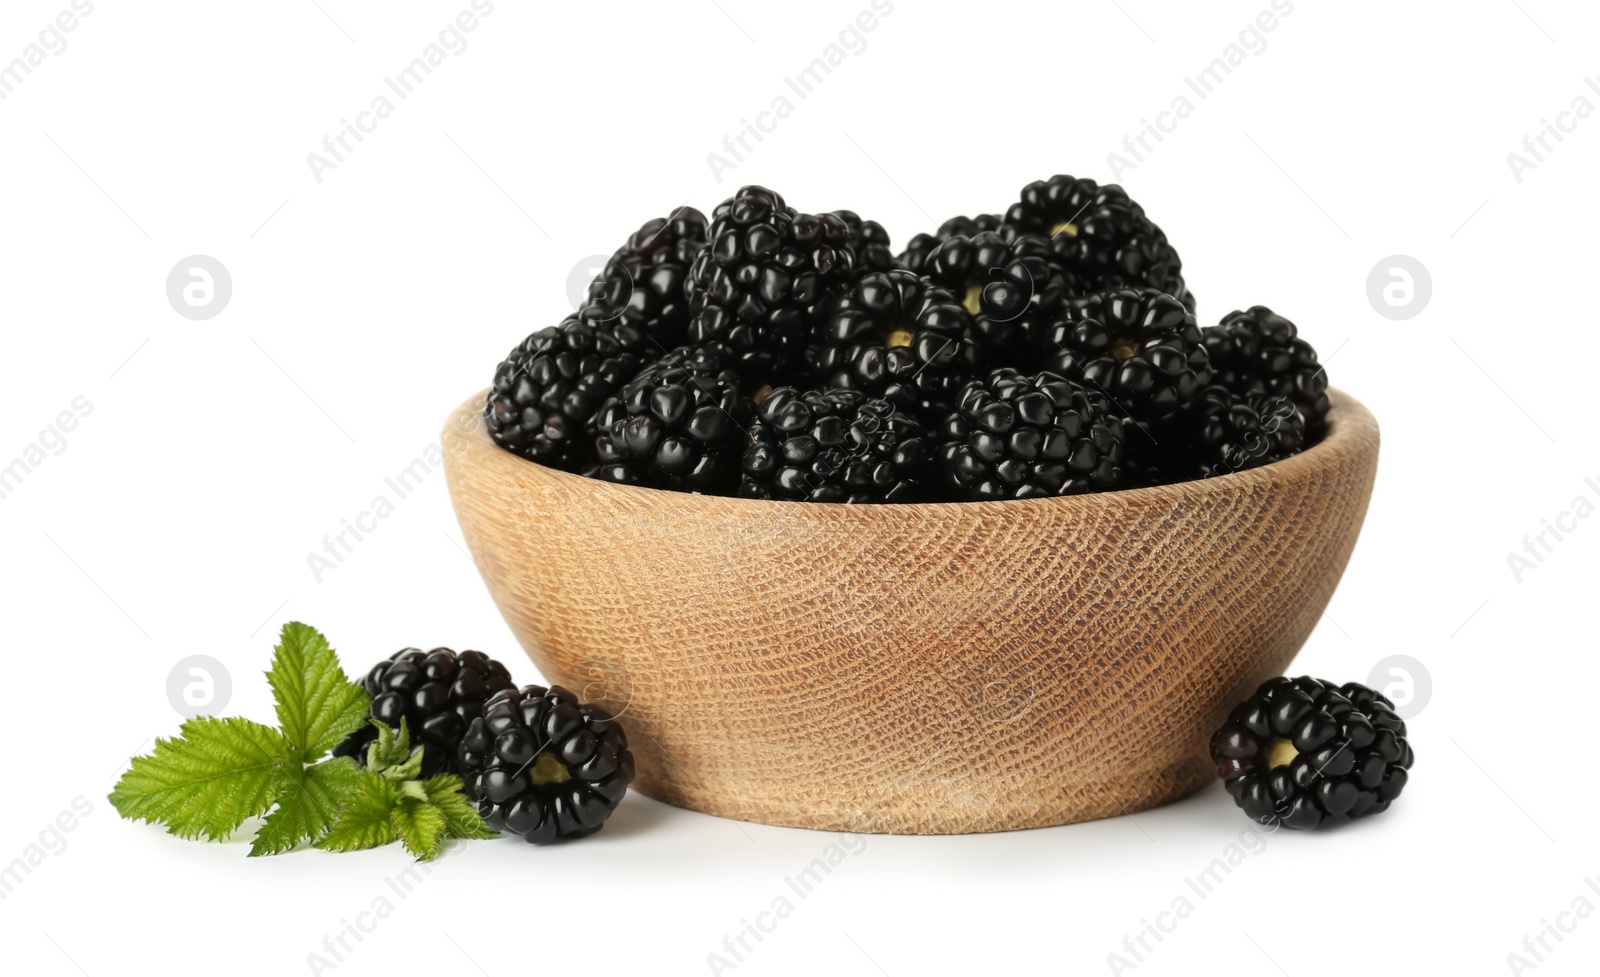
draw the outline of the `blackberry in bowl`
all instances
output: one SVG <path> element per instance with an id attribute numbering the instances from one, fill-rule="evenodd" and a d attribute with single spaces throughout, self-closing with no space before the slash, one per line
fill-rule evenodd
<path id="1" fill-rule="evenodd" d="M 862 391 L 930 421 L 948 411 L 961 387 L 974 375 L 976 358 L 972 318 L 950 292 L 909 271 L 893 270 L 864 274 L 832 302 L 806 353 L 807 373 L 823 385 Z"/>
<path id="2" fill-rule="evenodd" d="M 702 213 L 691 207 L 679 207 L 667 217 L 648 220 L 612 256 L 590 286 L 579 313 L 590 321 L 622 323 L 646 337 L 658 348 L 672 348 L 683 343 L 689 319 L 686 282 L 693 260 L 706 245 L 707 221 Z"/>
<path id="3" fill-rule="evenodd" d="M 581 463 L 593 452 L 593 419 L 602 404 L 641 369 L 648 354 L 646 335 L 631 323 L 598 321 L 572 314 L 556 326 L 536 331 L 516 347 L 498 367 L 484 407 L 484 419 L 495 442 L 507 450 L 539 463 Z"/>
<path id="4" fill-rule="evenodd" d="M 1174 296 L 1152 289 L 1118 288 L 1095 293 L 1073 301 L 1044 338 L 1041 353 L 1049 370 L 1078 381 L 1104 396 L 1137 420 L 1154 421 L 1191 405 L 1212 376 L 1206 346 L 1192 314 Z"/>
<path id="5" fill-rule="evenodd" d="M 988 366 L 1017 365 L 1019 357 L 1026 358 L 1029 338 L 1038 336 L 1062 312 L 1065 299 L 1081 291 L 1081 281 L 1054 256 L 1046 239 L 1032 234 L 982 232 L 970 236 L 953 235 L 943 239 L 924 255 L 908 254 L 907 266 L 957 295 L 974 320 L 974 329 Z"/>
<path id="6" fill-rule="evenodd" d="M 773 376 L 786 370 L 801 354 L 820 307 L 846 285 L 858 266 L 857 239 L 848 221 L 837 214 L 812 215 L 795 212 L 779 194 L 760 186 L 746 186 L 716 208 L 708 233 L 707 246 L 699 251 L 689 273 L 690 311 L 688 338 L 691 343 L 722 342 L 732 348 L 741 371 Z"/>
<path id="7" fill-rule="evenodd" d="M 932 439 L 917 419 L 897 409 L 891 402 L 842 387 L 804 393 L 793 388 L 780 388 L 767 394 L 750 426 L 739 495 L 749 498 L 815 502 L 887 503 L 914 501 L 923 490 L 932 458 Z"/>
<path id="8" fill-rule="evenodd" d="M 1116 184 L 1098 185 L 1094 180 L 1059 175 L 1024 186 L 1019 199 L 1005 214 L 1005 223 L 1023 231 L 1046 236 L 1063 259 L 1076 267 L 1092 289 L 1112 287 L 1153 288 L 1179 298 L 1192 312 L 1195 302 L 1182 277 L 1182 261 L 1162 230 L 1146 216 L 1144 209 Z"/>
<path id="9" fill-rule="evenodd" d="M 1124 439 L 1122 423 L 1108 413 L 1106 402 L 1060 376 L 1048 373 L 1027 376 L 1011 369 L 1000 369 L 964 388 L 959 405 L 940 428 L 942 474 L 959 497 L 974 500 L 1023 499 L 1075 494 L 1115 487 L 1120 481 Z"/>
<path id="10" fill-rule="evenodd" d="M 1311 433 L 1318 433 L 1329 408 L 1327 375 L 1311 345 L 1299 336 L 1295 323 L 1264 306 L 1254 306 L 1247 310 L 1230 312 L 1219 325 L 1201 330 L 1216 382 L 1238 394 L 1289 398 L 1298 407 Z"/>

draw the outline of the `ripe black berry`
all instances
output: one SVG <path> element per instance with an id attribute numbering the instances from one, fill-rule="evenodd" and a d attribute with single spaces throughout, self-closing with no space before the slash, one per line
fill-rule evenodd
<path id="1" fill-rule="evenodd" d="M 957 498 L 972 500 L 1020 499 L 1109 490 L 1120 486 L 1124 436 L 1121 422 L 1107 415 L 1102 402 L 1065 378 L 1048 372 L 1030 376 L 1005 368 L 991 372 L 985 380 L 971 382 L 962 393 L 959 409 L 949 416 L 939 432 L 942 440 L 940 466 L 947 487 Z"/>
<path id="2" fill-rule="evenodd" d="M 1157 289 L 1180 298 L 1192 311 L 1194 304 L 1181 275 L 1181 260 L 1161 229 L 1146 216 L 1142 207 L 1117 184 L 1098 185 L 1092 180 L 1060 175 L 1025 186 L 1020 200 L 1006 212 L 1005 222 L 1023 231 L 1047 236 L 1058 253 L 1079 271 L 1088 288 L 1097 290 L 1117 286 Z"/>
<path id="3" fill-rule="evenodd" d="M 750 407 L 740 388 L 740 378 L 729 366 L 735 355 L 722 344 L 712 342 L 702 346 L 678 348 L 644 370 L 601 408 L 595 419 L 597 466 L 591 474 L 610 481 L 709 494 L 732 494 L 737 484 L 738 459 Z"/>
<path id="4" fill-rule="evenodd" d="M 781 374 L 802 352 L 820 306 L 848 281 L 857 269 L 854 237 L 845 221 L 834 214 L 802 215 L 787 206 L 781 196 L 762 187 L 747 186 L 716 208 L 709 232 L 709 245 L 696 256 L 691 272 L 691 319 L 688 331 L 689 342 L 723 341 L 739 357 L 735 366 L 752 378 L 768 379 Z"/>
<path id="5" fill-rule="evenodd" d="M 1231 312 L 1219 325 L 1203 329 L 1203 338 L 1217 382 L 1242 395 L 1266 395 L 1290 398 L 1300 409 L 1312 434 L 1321 433 L 1329 407 L 1327 375 L 1311 345 L 1298 337 L 1298 330 L 1293 322 L 1263 306 L 1254 306 L 1248 310 Z"/>
<path id="6" fill-rule="evenodd" d="M 689 270 L 698 252 L 706 246 L 706 217 L 693 207 L 680 207 L 666 218 L 655 218 L 645 223 L 615 252 L 590 287 L 580 313 L 589 320 L 625 323 L 652 341 L 647 356 L 683 344 L 689 318 L 686 284 Z"/>
<path id="7" fill-rule="evenodd" d="M 1042 344 L 1047 368 L 1077 381 L 1111 399 L 1115 407 L 1142 421 L 1156 420 L 1191 403 L 1211 377 L 1208 356 L 1193 316 L 1176 298 L 1153 289 L 1111 289 L 1069 302 L 1065 316 L 1052 325 Z"/>
<path id="8" fill-rule="evenodd" d="M 1306 424 L 1297 407 L 1286 398 L 1263 394 L 1239 395 L 1226 388 L 1212 385 L 1204 390 L 1184 422 L 1188 429 L 1181 433 L 1190 463 L 1188 471 L 1177 473 L 1180 478 L 1206 478 L 1254 468 L 1284 459 L 1300 451 L 1306 444 Z"/>
<path id="9" fill-rule="evenodd" d="M 949 291 L 931 286 L 928 280 L 904 269 L 864 274 L 828 306 L 827 316 L 807 350 L 808 371 L 826 385 L 864 391 L 927 419 L 939 419 L 954 406 L 956 394 L 974 373 L 975 357 L 971 318 Z"/>
<path id="10" fill-rule="evenodd" d="M 1357 682 L 1340 687 L 1309 677 L 1276 677 L 1262 684 L 1251 697 L 1237 707 L 1211 740 L 1211 755 L 1230 794 L 1249 817 L 1263 824 L 1279 822 L 1290 828 L 1310 829 L 1384 811 L 1403 790 L 1414 758 L 1405 727 L 1389 699 Z"/>
<path id="11" fill-rule="evenodd" d="M 983 362 L 988 366 L 1009 365 L 1025 359 L 1027 338 L 1043 333 L 1052 321 L 1060 317 L 1064 299 L 1080 290 L 1077 281 L 1057 258 L 1046 238 L 1007 230 L 999 232 L 982 231 L 972 236 L 955 235 L 944 239 L 924 256 L 908 256 L 908 263 L 934 283 L 952 291 L 972 315 Z"/>
<path id="12" fill-rule="evenodd" d="M 638 372 L 644 361 L 646 340 L 638 328 L 626 322 L 602 323 L 571 315 L 560 324 L 535 332 L 518 345 L 497 368 L 485 408 L 486 423 L 491 437 L 499 446 L 536 462 L 578 464 L 591 453 L 594 432 L 589 423 L 608 397 Z"/>
<path id="13" fill-rule="evenodd" d="M 749 444 L 743 456 L 740 496 L 795 501 L 861 503 L 912 501 L 916 497 L 933 456 L 931 440 L 915 417 L 897 410 L 889 401 L 868 396 L 858 391 L 836 388 L 806 392 L 783 386 L 768 393 L 750 427 Z"/>
<path id="14" fill-rule="evenodd" d="M 476 801 L 479 813 L 494 827 L 516 832 L 532 844 L 547 844 L 562 838 L 579 838 L 595 833 L 620 803 L 634 775 L 634 763 L 623 729 L 607 711 L 597 705 L 580 703 L 575 695 L 563 688 L 532 685 L 498 692 L 485 703 L 482 716 L 472 721 L 461 741 L 458 758 L 469 796 Z"/>
<path id="15" fill-rule="evenodd" d="M 423 777 L 447 771 L 458 772 L 455 763 L 456 751 L 469 724 L 482 715 L 485 701 L 499 691 L 514 688 L 507 667 L 478 651 L 455 652 L 441 647 L 426 652 L 416 648 L 404 649 L 369 670 L 362 684 L 371 701 L 369 717 L 397 729 L 404 718 L 412 743 L 423 748 Z M 349 735 L 332 751 L 335 756 L 349 756 L 366 765 L 366 746 L 376 738 L 377 728 L 369 723 Z"/>

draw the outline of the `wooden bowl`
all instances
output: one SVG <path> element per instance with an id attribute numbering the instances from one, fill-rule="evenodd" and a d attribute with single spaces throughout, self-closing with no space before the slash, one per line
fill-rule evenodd
<path id="1" fill-rule="evenodd" d="M 1054 499 L 982 503 L 848 506 L 708 497 L 615 485 L 539 466 L 497 448 L 484 431 L 477 394 L 451 416 L 443 443 L 450 490 L 467 544 L 507 623 L 546 678 L 621 712 L 639 770 L 633 787 L 658 800 L 710 814 L 772 824 L 844 831 L 928 834 L 1007 830 L 1061 824 L 1137 811 L 1184 797 L 1214 778 L 1207 740 L 1233 703 L 1287 667 L 1327 605 L 1359 533 L 1375 476 L 1379 439 L 1376 421 L 1358 401 L 1333 390 L 1330 433 L 1312 450 L 1267 467 L 1184 484 Z"/>

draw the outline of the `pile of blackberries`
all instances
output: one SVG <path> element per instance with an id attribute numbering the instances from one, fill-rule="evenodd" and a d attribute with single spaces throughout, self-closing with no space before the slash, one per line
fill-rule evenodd
<path id="1" fill-rule="evenodd" d="M 464 792 L 491 828 L 513 832 L 534 845 L 584 837 L 598 832 L 624 796 L 634 776 L 634 761 L 623 727 L 605 707 L 583 701 L 562 686 L 514 685 L 505 666 L 479 651 L 406 648 L 372 667 L 362 683 L 371 700 L 369 718 L 394 728 L 404 720 L 412 745 L 422 751 L 422 776 L 451 773 L 462 778 Z M 351 734 L 332 751 L 365 765 L 378 728 L 369 723 Z"/>
<path id="2" fill-rule="evenodd" d="M 615 482 L 707 494 L 815 502 L 916 502 L 1019 499 L 1148 486 L 1222 475 L 1282 460 L 1320 439 L 1328 410 L 1327 376 L 1291 321 L 1259 305 L 1201 329 L 1177 254 L 1163 232 L 1119 186 L 1058 175 L 1029 185 L 1004 213 L 954 218 L 894 256 L 883 227 L 850 211 L 801 214 L 768 188 L 745 186 L 706 217 L 688 206 L 644 224 L 605 265 L 578 311 L 528 337 L 498 366 L 484 412 L 496 443 L 538 463 Z"/>

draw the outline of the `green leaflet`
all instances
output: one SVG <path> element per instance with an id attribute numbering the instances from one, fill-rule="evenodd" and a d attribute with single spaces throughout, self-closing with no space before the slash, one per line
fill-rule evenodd
<path id="1" fill-rule="evenodd" d="M 228 837 L 245 819 L 266 812 L 284 785 L 301 768 L 301 761 L 281 732 L 242 718 L 221 719 L 204 717 L 185 721 L 177 738 L 157 740 L 152 754 L 135 758 L 110 795 L 111 803 L 123 818 L 163 824 L 170 832 L 184 838 L 218 840 Z"/>
<path id="2" fill-rule="evenodd" d="M 288 777 L 276 800 L 276 809 L 267 816 L 252 845 L 250 856 L 271 855 L 289 851 L 301 843 L 322 837 L 334 823 L 335 817 L 345 796 L 355 789 L 360 769 L 350 758 L 333 758 L 312 766 L 303 767 L 300 778 Z"/>
<path id="3" fill-rule="evenodd" d="M 404 847 L 419 860 L 430 860 L 438 856 L 442 851 L 447 832 L 446 819 L 438 808 L 429 803 L 406 799 L 390 813 L 396 831 Z"/>
<path id="4" fill-rule="evenodd" d="M 376 719 L 370 721 L 378 731 L 376 740 L 368 747 L 368 769 L 383 776 L 393 782 L 400 783 L 414 779 L 421 773 L 422 753 L 420 749 L 415 751 L 411 749 L 406 720 L 403 716 L 397 730 Z"/>
<path id="5" fill-rule="evenodd" d="M 367 849 L 390 843 L 399 836 L 390 816 L 391 811 L 401 803 L 401 796 L 397 787 L 382 777 L 366 771 L 360 771 L 355 789 L 347 795 L 331 829 L 316 843 L 316 847 L 331 851 L 347 852 Z"/>
<path id="6" fill-rule="evenodd" d="M 413 780 L 393 781 L 384 773 L 362 770 L 355 789 L 347 795 L 331 830 L 318 842 L 316 847 L 332 851 L 353 851 L 376 847 L 398 840 L 419 860 L 430 860 L 442 853 L 445 841 L 452 838 L 485 839 L 498 835 L 481 820 L 466 797 L 458 792 L 462 782 L 455 775 L 441 774 L 425 781 Z"/>
<path id="7" fill-rule="evenodd" d="M 461 791 L 462 783 L 459 777 L 451 774 L 441 774 L 423 781 L 421 785 L 430 801 L 444 816 L 449 837 L 467 839 L 489 839 L 497 836 L 498 832 L 488 827 L 479 815 L 471 801 Z"/>
<path id="8" fill-rule="evenodd" d="M 278 718 L 285 736 L 307 761 L 318 759 L 349 733 L 360 727 L 365 720 L 370 703 L 362 688 L 349 680 L 325 637 L 313 628 L 296 621 L 284 626 L 267 678 L 274 694 Z"/>

